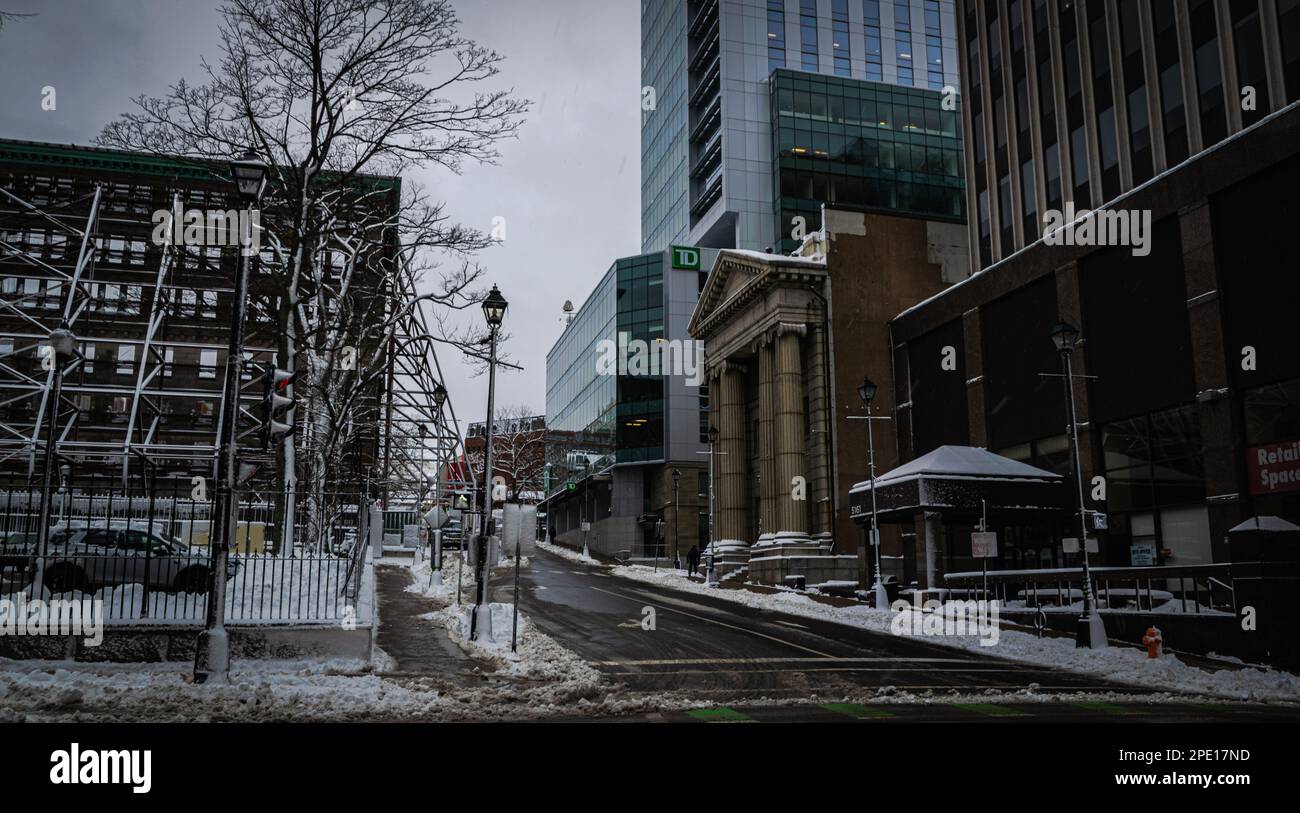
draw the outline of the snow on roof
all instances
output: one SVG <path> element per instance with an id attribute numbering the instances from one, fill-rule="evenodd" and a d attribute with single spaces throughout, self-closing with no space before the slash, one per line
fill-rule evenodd
<path id="1" fill-rule="evenodd" d="M 1255 516 L 1230 529 L 1228 533 L 1256 530 L 1280 532 L 1300 531 L 1300 527 L 1284 519 L 1274 516 Z"/>
<path id="2" fill-rule="evenodd" d="M 1064 479 L 1059 475 L 992 453 L 985 449 L 965 446 L 945 445 L 875 478 L 878 486 L 922 476 L 970 479 L 993 479 L 1012 480 L 1031 479 L 1056 481 Z M 851 492 L 870 489 L 870 480 L 853 485 Z"/>
<path id="3" fill-rule="evenodd" d="M 804 257 L 799 257 L 746 249 L 724 249 L 719 251 L 719 259 L 724 255 L 737 255 L 754 259 L 776 265 L 793 265 L 820 268 L 825 268 L 825 258 L 815 259 Z"/>

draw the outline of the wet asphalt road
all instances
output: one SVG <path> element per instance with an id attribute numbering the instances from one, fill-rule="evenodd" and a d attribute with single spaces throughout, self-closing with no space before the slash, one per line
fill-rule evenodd
<path id="1" fill-rule="evenodd" d="M 546 632 L 603 672 L 610 680 L 637 691 L 681 690 L 702 697 L 806 699 L 833 696 L 848 689 L 889 686 L 905 691 L 1019 689 L 1036 683 L 1039 692 L 1124 691 L 1142 694 L 1145 690 L 1059 670 L 1010 662 L 914 639 L 894 636 L 808 618 L 746 607 L 724 599 L 684 592 L 614 576 L 606 570 L 577 563 L 533 547 L 524 549 L 532 564 L 521 572 L 521 610 Z M 655 629 L 643 629 L 644 608 L 654 609 Z M 497 583 L 498 600 L 507 600 L 509 584 Z"/>

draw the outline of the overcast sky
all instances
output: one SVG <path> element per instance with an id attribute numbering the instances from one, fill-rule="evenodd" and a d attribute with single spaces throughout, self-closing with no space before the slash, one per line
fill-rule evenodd
<path id="1" fill-rule="evenodd" d="M 545 353 L 561 332 L 561 307 L 566 298 L 580 304 L 614 259 L 639 252 L 639 4 L 638 0 L 452 0 L 463 22 L 462 33 L 507 57 L 495 82 L 534 102 L 517 139 L 503 143 L 497 165 L 467 165 L 460 177 L 439 169 L 417 176 L 431 194 L 447 201 L 450 217 L 487 230 L 497 215 L 505 218 L 506 240 L 478 257 L 510 302 L 508 352 L 526 369 L 498 375 L 498 405 L 526 404 L 539 414 L 545 409 Z M 0 10 L 37 14 L 8 24 L 0 37 L 0 137 L 88 145 L 104 125 L 131 107 L 128 99 L 140 93 L 159 95 L 177 78 L 201 81 L 200 57 L 217 62 L 216 0 L 0 0 Z M 440 355 L 454 407 L 462 423 L 484 418 L 487 376 L 476 377 L 449 350 Z M 57 110 L 41 110 L 41 87 L 56 87 Z"/>

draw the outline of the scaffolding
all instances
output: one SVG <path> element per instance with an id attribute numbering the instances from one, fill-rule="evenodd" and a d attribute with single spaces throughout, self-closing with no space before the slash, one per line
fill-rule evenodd
<path id="1" fill-rule="evenodd" d="M 423 503 L 433 490 L 431 476 L 447 481 L 451 465 L 463 455 L 464 443 L 452 403 L 448 400 L 441 411 L 434 404 L 433 391 L 444 379 L 430 325 L 427 301 L 421 301 L 400 323 L 390 345 L 380 454 L 383 468 L 383 496 L 385 507 L 392 501 Z M 404 273 L 399 276 L 402 287 L 395 293 L 399 301 L 410 301 L 417 296 L 413 274 Z"/>
<path id="2" fill-rule="evenodd" d="M 226 351 L 227 328 L 216 308 L 216 294 L 233 289 L 229 276 L 200 291 L 205 310 L 211 293 L 211 326 L 188 324 L 172 330 L 178 309 L 198 310 L 193 289 L 177 283 L 178 271 L 186 269 L 186 257 L 204 263 L 204 249 L 162 242 L 146 267 L 144 239 L 135 267 L 102 269 L 99 261 L 108 244 L 127 232 L 142 238 L 152 227 L 140 213 L 149 211 L 149 198 L 136 199 L 135 217 L 111 217 L 111 231 L 105 231 L 106 214 L 128 210 L 111 203 L 123 185 L 93 178 L 86 194 L 72 195 L 72 180 L 62 194 L 34 195 L 15 184 L 20 175 L 0 173 L 0 471 L 15 481 L 36 479 L 48 444 L 53 442 L 54 460 L 112 473 L 122 488 L 145 472 L 168 467 L 173 475 L 210 475 L 215 458 L 222 389 L 215 353 Z M 379 487 L 384 499 L 421 500 L 430 489 L 427 465 L 441 473 L 464 449 L 450 402 L 439 415 L 431 394 L 443 377 L 424 301 L 402 321 L 388 351 L 381 425 L 378 429 Z M 51 399 L 55 377 L 50 334 L 64 324 L 75 335 L 79 351 L 61 368 L 62 387 L 56 404 Z M 211 375 L 202 361 L 196 365 L 200 386 L 172 384 L 177 350 L 215 359 Z M 245 362 L 274 362 L 276 354 L 269 337 L 253 335 L 245 351 Z M 241 416 L 255 420 L 248 407 L 261 398 L 246 363 L 241 398 Z M 404 266 L 394 302 L 416 297 L 414 278 Z M 176 404 L 191 404 L 194 426 L 178 428 Z M 180 191 L 172 191 L 165 228 L 184 202 Z M 112 378 L 87 375 L 97 363 L 114 366 Z M 116 348 L 115 359 L 85 354 L 89 347 Z M 107 400 L 113 404 L 107 419 L 89 405 Z M 30 170 L 37 175 L 58 174 L 58 170 Z M 50 411 L 56 431 L 51 442 Z M 157 177 L 139 182 L 160 185 Z"/>

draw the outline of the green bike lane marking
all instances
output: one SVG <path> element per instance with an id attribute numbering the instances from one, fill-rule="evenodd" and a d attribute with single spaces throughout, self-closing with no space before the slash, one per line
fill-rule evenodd
<path id="1" fill-rule="evenodd" d="M 732 708 L 724 706 L 710 708 L 689 710 L 685 713 L 694 719 L 706 722 L 719 723 L 752 722 L 757 722 L 755 719 Z"/>

